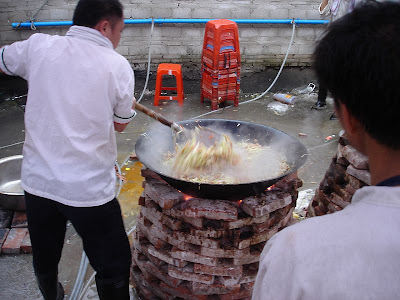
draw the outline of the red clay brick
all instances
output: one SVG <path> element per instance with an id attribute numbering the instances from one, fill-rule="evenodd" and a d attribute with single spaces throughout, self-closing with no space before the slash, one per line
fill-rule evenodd
<path id="1" fill-rule="evenodd" d="M 157 183 L 152 184 L 148 182 L 145 187 L 145 195 L 149 197 L 155 202 L 163 209 L 169 209 L 173 207 L 180 202 L 184 200 L 183 194 L 178 191 L 172 187 L 168 185 Z"/>
<path id="2" fill-rule="evenodd" d="M 239 258 L 234 258 L 233 264 L 236 266 L 245 265 L 254 263 L 259 262 L 262 249 L 251 249 L 250 254 Z"/>
<path id="3" fill-rule="evenodd" d="M 174 297 L 190 300 L 207 300 L 208 298 L 207 296 L 201 295 L 193 295 L 191 289 L 189 288 L 187 283 L 183 283 L 179 286 L 174 288 L 174 287 L 169 286 L 163 282 L 161 282 L 159 288 L 163 291 L 170 294 L 176 296 Z"/>
<path id="4" fill-rule="evenodd" d="M 252 227 L 255 233 L 261 233 L 271 228 L 277 224 L 283 219 L 285 218 L 288 212 L 291 208 L 291 206 L 289 205 L 274 212 L 270 214 L 269 219 L 265 222 L 261 224 L 254 224 Z"/>
<path id="5" fill-rule="evenodd" d="M 190 233 L 192 235 L 204 238 L 221 238 L 223 235 L 224 231 L 222 230 L 215 230 L 211 228 L 204 229 L 202 230 L 191 228 Z"/>
<path id="6" fill-rule="evenodd" d="M 238 249 L 232 248 L 234 249 L 214 249 L 203 247 L 201 247 L 200 254 L 204 256 L 220 258 L 231 258 L 240 257 L 244 256 L 249 255 L 249 248 L 245 249 L 244 248 Z"/>
<path id="7" fill-rule="evenodd" d="M 25 236 L 21 244 L 21 251 L 24 253 L 32 253 L 32 247 L 30 238 L 29 231 L 28 231 Z"/>
<path id="8" fill-rule="evenodd" d="M 151 226 L 145 226 L 142 218 L 138 218 L 137 223 L 137 225 L 139 229 L 151 243 L 155 247 L 158 249 L 161 249 L 165 247 L 167 243 L 160 239 L 154 236 L 154 234 L 150 232 L 150 230 Z"/>
<path id="9" fill-rule="evenodd" d="M 347 159 L 343 156 L 343 152 L 344 146 L 339 143 L 338 145 L 337 156 L 337 160 L 336 162 L 341 165 L 346 167 L 350 164 Z"/>
<path id="10" fill-rule="evenodd" d="M 220 265 L 216 266 L 212 266 L 200 264 L 194 264 L 194 272 L 197 273 L 202 274 L 206 274 L 218 276 L 228 276 L 239 277 L 242 275 L 243 267 L 241 266 L 226 266 Z"/>
<path id="11" fill-rule="evenodd" d="M 171 231 L 171 234 L 167 233 L 165 230 L 161 230 L 153 224 L 150 228 L 150 230 L 149 235 L 157 238 L 163 241 L 180 249 L 184 250 L 188 250 L 192 248 L 191 244 L 175 239 Z"/>
<path id="12" fill-rule="evenodd" d="M 345 184 L 347 184 L 349 179 L 348 180 L 348 175 L 346 172 L 346 167 L 343 166 L 339 164 L 335 164 L 332 170 L 333 172 L 333 176 L 334 182 L 340 185 Z"/>
<path id="13" fill-rule="evenodd" d="M 26 213 L 24 212 L 19 211 L 15 211 L 13 219 L 11 226 L 13 228 L 27 228 L 28 225 Z"/>
<path id="14" fill-rule="evenodd" d="M 339 206 L 333 203 L 329 203 L 327 207 L 328 207 L 328 210 L 332 213 L 342 210 L 343 209 Z"/>
<path id="15" fill-rule="evenodd" d="M 236 300 L 243 299 L 243 300 L 247 299 L 251 299 L 254 283 L 250 283 L 246 284 L 243 284 L 239 292 L 234 294 L 233 293 L 231 294 L 219 295 L 220 300 Z"/>
<path id="16" fill-rule="evenodd" d="M 285 177 L 276 183 L 275 184 L 275 188 L 277 188 L 285 192 L 289 192 L 289 193 L 303 186 L 303 184 L 302 180 L 298 178 L 298 176 L 297 172 L 295 172 Z"/>
<path id="17" fill-rule="evenodd" d="M 288 205 L 292 203 L 292 198 L 290 194 L 285 192 L 277 191 L 271 191 L 261 197 L 254 196 L 250 197 L 244 199 L 242 203 L 242 209 L 248 214 L 254 217 L 260 217 L 267 214 L 277 210 Z"/>
<path id="18" fill-rule="evenodd" d="M 255 282 L 257 274 L 258 268 L 257 266 L 257 268 L 253 268 L 250 270 L 244 270 L 242 276 L 226 276 L 218 277 L 217 280 L 223 284 L 229 286 L 237 284 L 242 284 Z"/>
<path id="19" fill-rule="evenodd" d="M 6 228 L 1 228 L 0 231 L 0 255 L 2 252 L 2 247 L 6 239 L 8 234 L 9 234 L 10 229 Z"/>
<path id="20" fill-rule="evenodd" d="M 262 224 L 266 222 L 269 218 L 269 214 L 266 214 L 262 216 L 257 218 L 250 217 L 248 218 L 239 219 L 236 221 L 228 222 L 226 223 L 226 227 L 228 230 L 231 229 L 236 229 L 255 224 Z"/>
<path id="21" fill-rule="evenodd" d="M 202 218 L 198 218 L 186 217 L 185 215 L 185 211 L 180 209 L 181 207 L 179 204 L 178 205 L 171 209 L 169 209 L 163 210 L 163 214 L 167 215 L 174 218 L 179 219 L 185 222 L 190 224 L 196 228 L 199 229 L 203 229 L 203 220 Z"/>
<path id="22" fill-rule="evenodd" d="M 178 240 L 209 248 L 216 249 L 220 248 L 220 242 L 219 240 L 215 240 L 202 237 L 195 236 L 187 233 L 176 231 L 173 232 L 173 237 Z"/>
<path id="23" fill-rule="evenodd" d="M 153 247 L 154 248 L 150 243 L 146 244 L 140 242 L 140 240 L 135 238 L 133 241 L 133 245 L 135 249 L 147 257 L 147 259 L 151 261 L 154 264 L 159 267 L 166 263 L 165 262 L 154 256 L 150 254 L 148 249 L 149 247 Z"/>
<path id="24" fill-rule="evenodd" d="M 156 249 L 153 245 L 149 244 L 147 245 L 143 245 L 139 242 L 141 241 L 134 240 L 134 244 L 135 248 L 139 250 L 143 253 L 148 254 L 148 258 L 154 263 L 150 257 L 154 257 L 154 258 L 162 261 L 171 265 L 182 268 L 182 267 L 186 266 L 188 262 L 181 260 L 173 258 L 169 253 L 169 251 L 165 251 Z M 161 265 L 156 263 L 155 263 L 157 265 Z"/>
<path id="25" fill-rule="evenodd" d="M 252 245 L 267 241 L 275 234 L 278 232 L 278 228 L 276 226 L 275 228 L 271 228 L 270 230 L 262 232 L 263 233 L 256 234 L 250 238 L 249 239 L 245 239 L 239 242 L 238 245 L 238 249 L 247 249 Z"/>
<path id="26" fill-rule="evenodd" d="M 368 170 L 369 168 L 368 157 L 358 151 L 353 147 L 349 145 L 348 145 L 343 148 L 343 155 L 355 168 L 363 170 Z"/>
<path id="27" fill-rule="evenodd" d="M 191 251 L 184 251 L 174 247 L 171 252 L 171 256 L 177 259 L 178 259 L 191 262 L 196 263 L 213 266 L 217 266 L 218 262 L 217 258 L 203 256 L 195 253 Z"/>
<path id="28" fill-rule="evenodd" d="M 145 196 L 144 191 L 139 198 L 138 201 L 138 205 L 143 206 L 145 206 Z"/>
<path id="29" fill-rule="evenodd" d="M 159 268 L 149 261 L 141 261 L 137 259 L 135 259 L 136 264 L 142 271 L 143 272 L 147 272 L 156 277 L 167 284 L 171 286 L 176 287 L 182 282 L 182 280 L 174 278 L 168 275 L 166 271 L 165 273 L 162 268 Z"/>
<path id="30" fill-rule="evenodd" d="M 20 253 L 20 250 L 21 244 L 26 235 L 27 231 L 28 231 L 27 228 L 12 228 L 9 233 L 2 247 L 2 252 L 6 254 L 16 254 Z"/>
<path id="31" fill-rule="evenodd" d="M 147 179 L 152 178 L 150 179 L 155 179 L 160 181 L 164 181 L 158 174 L 151 170 L 145 167 L 141 169 L 141 176 L 146 178 Z"/>
<path id="32" fill-rule="evenodd" d="M 196 295 L 206 295 L 221 294 L 234 293 L 238 293 L 240 290 L 240 286 L 239 284 L 230 286 L 226 286 L 220 283 L 209 284 L 205 284 L 194 282 L 190 284 L 192 284 L 192 292 Z"/>
<path id="33" fill-rule="evenodd" d="M 343 200 L 340 196 L 335 193 L 331 193 L 330 197 L 330 201 L 335 204 L 341 207 L 342 208 L 343 208 L 347 207 L 350 203 Z"/>
<path id="34" fill-rule="evenodd" d="M 140 270 L 141 269 L 132 268 L 132 274 L 131 278 L 132 278 L 135 284 L 137 290 L 141 290 L 143 287 L 148 290 L 153 292 L 156 296 L 164 300 L 174 299 L 175 297 L 172 296 L 165 293 L 158 288 L 158 286 L 160 282 L 159 280 L 157 281 L 146 281 L 144 277 Z M 157 288 L 154 288 L 155 285 Z"/>
<path id="35" fill-rule="evenodd" d="M 351 195 L 351 197 L 353 196 L 356 191 L 356 190 L 351 184 L 347 184 L 344 189 L 345 191 Z M 351 202 L 351 199 L 350 200 Z"/>
<path id="36" fill-rule="evenodd" d="M 170 217 L 165 215 L 158 211 L 154 208 L 144 207 L 141 208 L 141 213 L 154 224 L 161 229 L 163 224 L 168 226 L 169 227 L 173 230 L 180 230 L 181 228 L 182 222 L 178 220 L 176 220 Z"/>
<path id="37" fill-rule="evenodd" d="M 198 282 L 206 284 L 212 284 L 214 281 L 214 277 L 215 276 L 202 274 L 194 273 L 193 268 L 193 264 L 189 264 L 183 268 L 178 268 L 171 265 L 168 266 L 168 272 L 169 276 L 179 279 L 180 279 L 193 282 Z"/>
<path id="38" fill-rule="evenodd" d="M 185 216 L 193 218 L 205 218 L 215 220 L 220 220 L 233 221 L 237 220 L 238 214 L 238 206 L 230 201 L 219 200 L 197 199 L 191 199 L 187 203 L 185 211 Z"/>
<path id="39" fill-rule="evenodd" d="M 350 164 L 347 168 L 347 172 L 348 174 L 353 176 L 358 179 L 364 183 L 368 185 L 371 185 L 371 176 L 369 171 L 367 170 L 360 170 L 351 165 Z"/>
<path id="40" fill-rule="evenodd" d="M 365 183 L 364 183 L 355 177 L 350 175 L 348 176 L 349 178 L 349 182 L 350 186 L 354 188 L 355 190 L 359 189 L 365 185 Z"/>

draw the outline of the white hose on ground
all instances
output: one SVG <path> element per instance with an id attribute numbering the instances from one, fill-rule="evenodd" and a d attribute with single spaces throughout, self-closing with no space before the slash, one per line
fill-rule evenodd
<path id="1" fill-rule="evenodd" d="M 255 98 L 242 102 L 238 104 L 241 105 L 249 103 L 258 100 L 266 95 L 271 89 L 274 85 L 278 79 L 286 63 L 294 38 L 296 24 L 295 23 L 293 19 L 292 24 L 292 33 L 291 38 L 285 57 L 281 66 L 275 78 L 269 87 L 260 95 Z M 195 119 L 223 110 L 227 108 L 233 107 L 233 105 L 229 105 L 229 106 L 208 112 L 192 118 L 190 119 Z"/>
<path id="2" fill-rule="evenodd" d="M 146 79 L 145 84 L 142 92 L 138 100 L 137 101 L 139 104 L 142 99 L 146 90 L 149 79 L 150 71 L 151 58 L 152 48 L 152 39 L 154 28 L 154 18 L 152 18 L 152 23 L 150 32 L 149 43 L 148 63 L 148 65 Z"/>
<path id="3" fill-rule="evenodd" d="M 15 143 L 14 143 L 0 147 L 0 150 L 10 147 L 17 145 L 22 144 L 25 142 L 23 141 Z"/>
<path id="4" fill-rule="evenodd" d="M 79 293 L 81 289 L 83 284 L 83 280 L 87 270 L 88 264 L 88 259 L 84 251 L 83 250 L 82 254 L 80 266 L 78 272 L 75 283 L 73 289 L 69 298 L 70 300 L 74 300 L 78 299 Z"/>

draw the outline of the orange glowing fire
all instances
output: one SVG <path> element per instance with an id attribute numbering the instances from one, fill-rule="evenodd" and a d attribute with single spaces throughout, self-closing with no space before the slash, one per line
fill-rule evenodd
<path id="1" fill-rule="evenodd" d="M 243 201 L 244 200 L 239 200 L 238 202 L 238 206 L 240 206 Z"/>
<path id="2" fill-rule="evenodd" d="M 275 188 L 275 185 L 273 185 L 271 186 L 266 189 L 266 191 L 270 191 Z"/>
<path id="3" fill-rule="evenodd" d="M 193 198 L 192 196 L 185 194 L 183 194 L 184 200 L 187 201 Z"/>

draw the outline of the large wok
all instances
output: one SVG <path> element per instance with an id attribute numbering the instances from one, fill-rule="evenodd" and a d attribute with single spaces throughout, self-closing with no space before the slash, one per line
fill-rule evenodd
<path id="1" fill-rule="evenodd" d="M 265 146 L 269 146 L 274 150 L 283 153 L 289 166 L 289 170 L 273 178 L 265 178 L 261 181 L 236 184 L 213 184 L 195 183 L 177 178 L 172 175 L 162 162 L 165 154 L 169 151 L 173 152 L 174 146 L 170 129 L 164 126 L 159 126 L 151 129 L 139 138 L 135 146 L 136 155 L 141 162 L 150 169 L 158 174 L 167 182 L 171 185 L 184 193 L 194 197 L 213 199 L 223 199 L 238 200 L 248 196 L 257 194 L 262 192 L 282 178 L 294 172 L 305 163 L 307 156 L 307 151 L 304 145 L 296 139 L 281 131 L 265 126 L 258 124 L 233 120 L 215 119 L 206 119 L 202 120 L 194 120 L 178 122 L 177 123 L 187 128 L 193 128 L 197 125 L 214 128 L 222 132 L 228 133 L 234 138 L 236 137 L 241 140 L 249 139 L 251 141 L 257 139 L 259 144 Z"/>

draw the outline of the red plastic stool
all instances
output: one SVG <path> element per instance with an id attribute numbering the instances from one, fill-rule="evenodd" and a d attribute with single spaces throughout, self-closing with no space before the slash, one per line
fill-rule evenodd
<path id="1" fill-rule="evenodd" d="M 167 64 L 159 64 L 157 71 L 156 81 L 156 85 L 154 101 L 154 106 L 159 106 L 159 100 L 177 100 L 180 106 L 184 105 L 183 104 L 184 98 L 183 81 L 182 77 L 181 64 Z M 162 77 L 165 75 L 170 75 L 175 76 L 176 80 L 176 87 L 162 87 Z M 161 92 L 164 90 L 169 90 L 176 91 L 177 95 L 175 96 L 161 96 Z"/>

